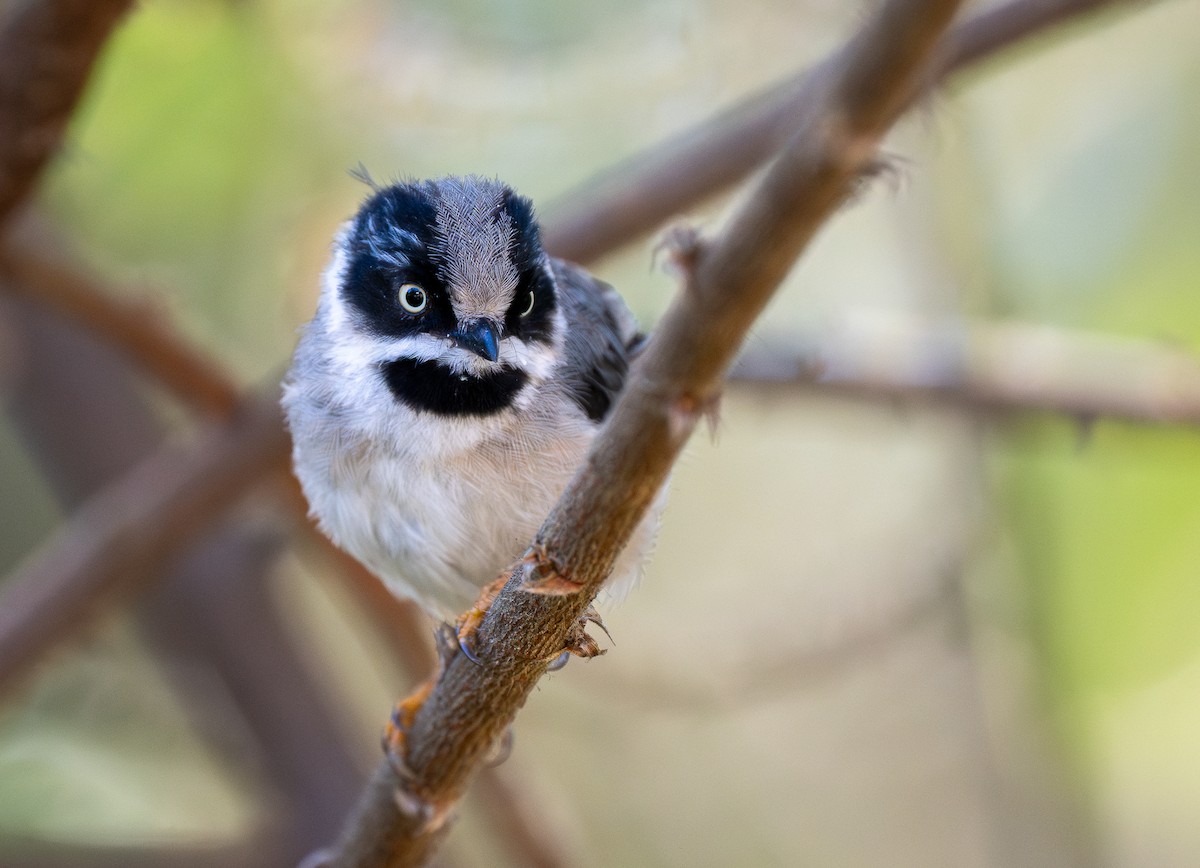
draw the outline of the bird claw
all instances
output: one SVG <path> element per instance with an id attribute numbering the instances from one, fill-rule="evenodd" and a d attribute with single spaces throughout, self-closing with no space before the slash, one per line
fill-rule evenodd
<path id="1" fill-rule="evenodd" d="M 465 657 L 473 663 L 479 666 L 484 666 L 484 661 L 474 651 L 468 643 L 469 635 L 465 636 L 460 633 L 457 637 L 458 648 Z M 472 628 L 471 633 L 473 634 L 475 628 Z"/>
<path id="2" fill-rule="evenodd" d="M 568 635 L 567 644 L 564 653 L 588 659 L 605 654 L 607 650 L 600 647 L 598 642 L 587 633 L 587 624 L 592 623 L 599 627 L 612 642 L 612 638 L 599 613 L 594 606 L 590 606 L 577 621 Z"/>
<path id="3" fill-rule="evenodd" d="M 418 712 L 433 689 L 435 679 L 431 678 L 421 684 L 413 693 L 396 703 L 382 736 L 382 747 L 390 766 L 401 780 L 411 780 L 413 775 L 407 764 L 407 734 L 413 723 Z"/>
<path id="4" fill-rule="evenodd" d="M 455 627 L 458 647 L 467 658 L 477 665 L 483 665 L 483 661 L 474 651 L 470 645 L 470 641 L 481 624 L 495 599 L 508 581 L 509 576 L 506 572 L 484 587 L 472 607 L 458 617 Z"/>

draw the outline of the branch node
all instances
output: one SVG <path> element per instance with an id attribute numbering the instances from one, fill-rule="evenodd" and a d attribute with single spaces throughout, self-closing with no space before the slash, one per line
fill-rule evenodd
<path id="1" fill-rule="evenodd" d="M 438 805 L 422 797 L 408 788 L 403 782 L 399 782 L 393 790 L 393 800 L 397 809 L 401 814 L 414 822 L 419 828 L 418 834 L 432 834 L 444 825 L 452 814 L 449 805 Z"/>
<path id="2" fill-rule="evenodd" d="M 575 656 L 588 659 L 606 654 L 608 649 L 601 648 L 598 642 L 586 632 L 588 622 L 595 623 L 609 636 L 608 632 L 594 609 L 589 608 L 589 612 L 580 617 L 573 625 L 567 637 L 566 650 Z"/>
<path id="3" fill-rule="evenodd" d="M 523 592 L 547 596 L 566 596 L 577 593 L 585 586 L 564 575 L 562 569 L 553 559 L 542 544 L 536 543 L 525 552 L 519 567 L 522 576 L 520 588 Z"/>
<path id="4" fill-rule="evenodd" d="M 834 111 L 820 126 L 819 134 L 814 140 L 824 152 L 820 157 L 840 174 L 850 175 L 856 185 L 863 179 L 871 176 L 881 159 L 878 155 L 881 136 L 877 133 L 857 130 L 843 111 Z"/>
<path id="5" fill-rule="evenodd" d="M 673 443 L 680 443 L 688 438 L 701 416 L 705 418 L 710 436 L 715 438 L 720 419 L 720 412 L 721 393 L 718 391 L 706 396 L 698 395 L 691 392 L 685 392 L 677 396 L 669 405 L 667 410 L 669 435 Z"/>
<path id="6" fill-rule="evenodd" d="M 683 281 L 685 287 L 692 287 L 691 277 L 706 246 L 703 235 L 699 228 L 690 224 L 679 223 L 668 228 L 663 234 L 652 254 L 654 261 L 658 262 L 661 256 L 663 270 L 671 276 Z"/>

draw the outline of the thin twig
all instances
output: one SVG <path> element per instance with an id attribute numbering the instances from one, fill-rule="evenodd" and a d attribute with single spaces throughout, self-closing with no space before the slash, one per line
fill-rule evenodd
<path id="1" fill-rule="evenodd" d="M 1112 418 L 1126 421 L 1186 425 L 1200 424 L 1200 381 L 1197 357 L 1172 345 L 1027 324 L 860 311 L 846 311 L 765 350 L 761 345 L 743 354 L 731 372 L 731 380 L 744 387 L 768 389 L 805 387 L 891 401 L 899 398 L 930 399 L 987 409 L 1041 410 L 1089 419 Z M 156 305 L 126 302 L 119 294 L 76 271 L 24 252 L 0 255 L 0 290 L 35 301 L 80 324 L 126 354 L 144 373 L 158 378 L 174 397 L 206 415 L 228 419 L 240 401 L 237 383 L 210 357 L 184 337 Z M 375 619 L 401 629 L 387 634 L 408 635 L 417 621 L 404 602 L 388 603 L 394 599 L 373 576 L 301 518 L 308 509 L 291 475 L 286 473 L 289 503 L 305 533 L 332 560 Z M 414 672 L 426 670 L 433 660 L 428 651 L 409 650 L 399 655 Z"/>
<path id="2" fill-rule="evenodd" d="M 0 227 L 29 195 L 45 166 L 58 150 L 64 129 L 87 83 L 92 66 L 113 28 L 132 4 L 130 0 L 20 0 L 6 5 L 0 28 Z"/>
<path id="3" fill-rule="evenodd" d="M 687 282 L 652 337 L 588 459 L 557 504 L 474 637 L 482 666 L 459 654 L 451 660 L 408 731 L 407 778 L 403 783 L 385 762 L 377 772 L 346 831 L 335 866 L 423 865 L 448 830 L 450 816 L 475 770 L 517 712 L 553 658 L 577 636 L 579 621 L 659 488 L 699 418 L 714 407 L 725 371 L 749 328 L 803 247 L 875 158 L 878 141 L 913 96 L 938 38 L 959 4 L 953 0 L 891 0 L 839 56 L 843 63 L 823 78 L 826 87 L 793 143 L 783 152 L 719 240 L 708 246 L 696 240 L 676 252 Z"/>
<path id="4" fill-rule="evenodd" d="M 549 205 L 545 244 L 553 254 L 577 262 L 589 262 L 655 230 L 665 221 L 729 188 L 774 156 L 801 125 L 818 100 L 828 77 L 845 64 L 845 53 L 837 53 L 817 65 L 738 104 L 731 109 L 618 164 Z M 1116 0 L 1015 0 L 977 14 L 952 28 L 928 77 L 931 84 L 1036 33 L 1099 8 L 1116 5 Z"/>
<path id="5" fill-rule="evenodd" d="M 1105 418 L 1144 423 L 1200 425 L 1200 358 L 1195 353 L 1159 342 L 1129 339 L 1016 322 L 999 323 L 949 317 L 941 319 L 877 311 L 850 311 L 822 322 L 820 326 L 787 338 L 787 349 L 758 347 L 741 356 L 730 377 L 747 388 L 775 390 L 800 386 L 870 398 L 935 400 L 969 408 L 1055 412 L 1089 421 Z"/>

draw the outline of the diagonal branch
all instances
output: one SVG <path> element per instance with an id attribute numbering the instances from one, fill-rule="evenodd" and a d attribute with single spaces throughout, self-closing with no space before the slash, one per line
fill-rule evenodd
<path id="1" fill-rule="evenodd" d="M 829 77 L 846 64 L 848 47 L 821 63 L 738 104 L 731 109 L 622 162 L 551 205 L 545 240 L 547 248 L 555 255 L 577 262 L 587 263 L 653 231 L 666 220 L 727 189 L 775 155 L 800 126 L 800 121 L 817 103 Z M 1115 5 L 1115 0 L 1014 0 L 973 15 L 950 30 L 928 81 L 934 83 L 1029 36 L 1098 9 Z"/>
<path id="2" fill-rule="evenodd" d="M 334 865 L 419 865 L 427 861 L 448 829 L 450 815 L 479 765 L 516 714 L 553 658 L 565 647 L 619 553 L 656 494 L 701 415 L 715 406 L 723 376 L 751 325 L 805 245 L 875 159 L 878 141 L 917 91 L 935 44 L 959 4 L 953 0 L 890 0 L 839 56 L 839 64 L 822 77 L 823 91 L 802 120 L 799 134 L 773 165 L 721 237 L 709 246 L 694 239 L 677 253 L 687 281 L 648 344 L 598 441 L 496 600 L 474 639 L 482 665 L 457 654 L 448 664 L 408 733 L 407 765 L 412 777 L 402 783 L 387 764 L 381 765 L 348 828 Z"/>
<path id="3" fill-rule="evenodd" d="M 31 192 L 45 166 L 58 150 L 63 132 L 84 89 L 92 67 L 110 33 L 132 4 L 131 0 L 19 0 L 5 5 L 0 28 L 0 228 Z"/>

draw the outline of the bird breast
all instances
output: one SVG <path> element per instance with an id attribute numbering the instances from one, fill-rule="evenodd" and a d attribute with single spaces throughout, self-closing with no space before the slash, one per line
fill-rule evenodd
<path id="1" fill-rule="evenodd" d="M 447 618 L 470 606 L 481 587 L 522 554 L 586 454 L 594 432 L 582 424 L 555 426 L 536 420 L 531 424 L 513 427 L 457 453 L 438 452 L 420 459 L 415 450 L 394 448 L 378 442 L 342 449 L 321 470 L 321 462 L 297 461 L 297 465 L 327 478 L 302 480 L 315 512 L 329 536 L 379 575 L 396 594 L 413 597 Z M 446 421 L 428 418 L 404 435 L 418 443 L 437 434 L 424 428 L 447 425 Z"/>

